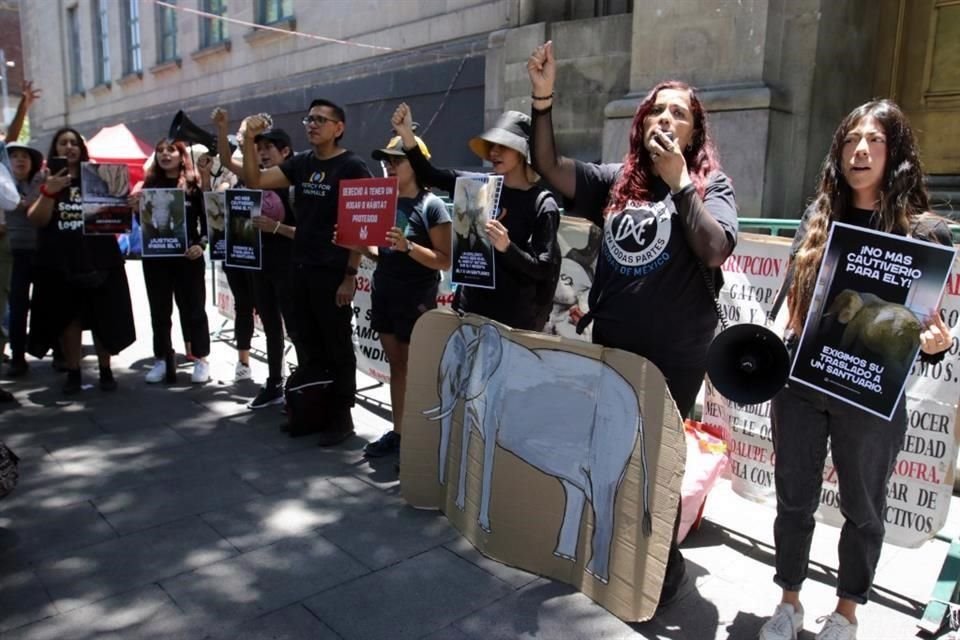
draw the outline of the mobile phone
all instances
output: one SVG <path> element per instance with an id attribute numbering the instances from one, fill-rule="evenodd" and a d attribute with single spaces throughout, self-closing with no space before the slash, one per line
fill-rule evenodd
<path id="1" fill-rule="evenodd" d="M 51 175 L 55 175 L 67 168 L 67 158 L 62 156 L 56 156 L 48 158 L 47 165 Z"/>

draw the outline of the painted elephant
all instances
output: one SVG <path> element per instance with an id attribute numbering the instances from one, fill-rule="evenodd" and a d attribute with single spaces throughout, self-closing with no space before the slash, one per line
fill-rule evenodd
<path id="1" fill-rule="evenodd" d="M 902 305 L 888 302 L 871 293 L 859 293 L 850 289 L 845 289 L 836 295 L 824 315 L 845 326 L 840 345 L 844 351 L 864 356 L 875 354 L 888 370 L 900 371 L 909 367 L 920 343 L 921 322 L 910 309 Z"/>
<path id="2" fill-rule="evenodd" d="M 595 527 L 587 571 L 604 583 L 608 578 L 616 495 L 638 436 L 642 444 L 644 533 L 650 532 L 648 471 L 638 399 L 632 386 L 618 373 L 603 362 L 573 353 L 549 349 L 532 350 L 502 337 L 495 326 L 487 324 L 479 328 L 463 324 L 447 341 L 437 374 L 440 405 L 425 412 L 441 422 L 439 454 L 439 482 L 445 485 L 447 456 L 453 414 L 459 398 L 464 400 L 463 432 L 456 504 L 462 511 L 465 507 L 466 477 L 471 428 L 476 427 L 484 445 L 479 525 L 490 532 L 489 511 L 495 448 L 498 444 L 540 471 L 558 478 L 565 492 L 565 510 L 554 555 L 575 561 L 584 501 L 589 500 L 593 508 Z"/>

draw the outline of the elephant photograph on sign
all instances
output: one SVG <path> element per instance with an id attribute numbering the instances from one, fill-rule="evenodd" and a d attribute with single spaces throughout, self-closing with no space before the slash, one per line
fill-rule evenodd
<path id="1" fill-rule="evenodd" d="M 441 486 L 447 483 L 447 460 L 454 414 L 459 401 L 463 401 L 462 436 L 455 506 L 465 510 L 468 458 L 471 433 L 475 430 L 483 445 L 479 526 L 491 533 L 490 506 L 495 453 L 498 446 L 561 483 L 566 498 L 554 555 L 575 562 L 585 502 L 592 506 L 594 521 L 591 556 L 585 570 L 602 583 L 608 583 L 616 497 L 638 438 L 642 466 L 643 534 L 648 537 L 651 531 L 650 495 L 642 416 L 637 395 L 632 385 L 607 363 L 575 353 L 551 349 L 530 349 L 504 337 L 493 324 L 474 326 L 463 324 L 448 337 L 438 368 L 439 405 L 422 412 L 440 424 L 438 479 Z"/>

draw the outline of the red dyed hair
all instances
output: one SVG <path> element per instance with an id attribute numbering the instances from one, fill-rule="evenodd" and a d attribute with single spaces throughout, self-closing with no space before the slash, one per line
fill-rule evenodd
<path id="1" fill-rule="evenodd" d="M 183 142 L 166 139 L 162 139 L 155 145 L 154 154 L 150 167 L 146 174 L 143 186 L 147 188 L 151 188 L 164 178 L 163 171 L 160 167 L 156 156 L 161 145 L 172 145 L 177 149 L 180 155 L 180 171 L 177 184 L 177 188 L 189 191 L 199 187 L 199 176 L 193 165 L 189 152 Z"/>
<path id="2" fill-rule="evenodd" d="M 721 169 L 716 149 L 708 132 L 705 110 L 693 87 L 681 81 L 672 80 L 659 83 L 650 91 L 638 107 L 631 126 L 630 145 L 625 158 L 621 175 L 611 191 L 606 212 L 621 211 L 629 201 L 640 202 L 653 200 L 652 186 L 657 176 L 653 171 L 653 164 L 649 151 L 644 143 L 643 121 L 651 112 L 660 91 L 674 89 L 688 92 L 693 123 L 693 137 L 688 147 L 682 151 L 692 183 L 700 195 L 704 194 L 709 175 Z"/>

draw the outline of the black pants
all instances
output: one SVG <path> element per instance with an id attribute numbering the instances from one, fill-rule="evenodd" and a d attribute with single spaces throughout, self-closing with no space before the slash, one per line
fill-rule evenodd
<path id="1" fill-rule="evenodd" d="M 223 267 L 234 299 L 234 310 L 235 314 L 234 327 L 234 333 L 237 349 L 243 351 L 250 350 L 254 329 L 254 297 L 251 270 Z"/>
<path id="2" fill-rule="evenodd" d="M 183 338 L 191 343 L 192 353 L 200 359 L 210 354 L 210 337 L 208 320 L 205 309 L 205 262 L 203 258 L 193 260 L 179 258 L 148 258 L 142 260 L 143 270 L 152 322 L 154 356 L 158 359 L 166 358 L 172 351 L 171 328 L 172 305 L 175 298 L 182 317 L 188 319 L 188 329 Z"/>
<path id="3" fill-rule="evenodd" d="M 904 439 L 907 425 L 905 402 L 901 399 L 892 420 L 888 421 L 821 393 L 796 384 L 783 388 L 772 400 L 771 413 L 773 443 L 776 456 L 775 475 L 777 514 L 774 525 L 776 573 L 774 580 L 783 590 L 798 591 L 807 576 L 809 554 L 815 523 L 814 514 L 819 505 L 828 439 L 839 486 L 841 512 L 844 518 L 838 547 L 839 561 L 837 596 L 864 604 L 869 596 L 885 533 L 884 516 L 887 486 Z"/>
<path id="4" fill-rule="evenodd" d="M 13 262 L 11 277 L 9 305 L 10 309 L 9 338 L 12 354 L 12 360 L 16 362 L 23 361 L 26 353 L 27 329 L 27 321 L 30 304 L 30 290 L 33 279 L 34 264 L 36 251 L 31 249 L 12 250 Z"/>
<path id="5" fill-rule="evenodd" d="M 294 345 L 298 343 L 291 291 L 291 269 L 277 269 L 275 270 L 253 272 L 253 286 L 255 303 L 265 333 L 269 374 L 268 383 L 278 384 L 282 382 L 285 345 L 284 325 Z"/>
<path id="6" fill-rule="evenodd" d="M 293 302 L 299 356 L 303 359 L 299 364 L 328 370 L 334 379 L 332 392 L 345 407 L 353 406 L 356 389 L 356 358 L 352 341 L 352 305 L 336 306 L 336 291 L 344 279 L 343 272 L 299 264 L 294 266 L 294 275 L 292 280 Z"/>

